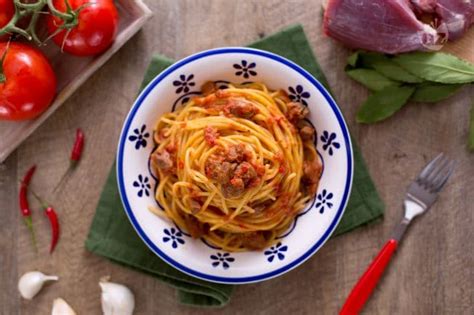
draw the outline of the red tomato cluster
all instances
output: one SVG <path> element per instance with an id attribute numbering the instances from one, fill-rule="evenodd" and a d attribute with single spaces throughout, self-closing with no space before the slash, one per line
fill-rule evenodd
<path id="1" fill-rule="evenodd" d="M 56 91 L 56 76 L 47 58 L 37 49 L 28 44 L 16 42 L 7 43 L 7 37 L 3 36 L 0 39 L 0 68 L 0 120 L 22 120 L 35 118 L 47 109 L 54 98 Z M 71 28 L 61 30 L 64 20 L 52 14 L 47 15 L 45 23 L 49 34 L 52 38 L 55 44 L 62 48 L 64 52 L 78 56 L 91 56 L 99 54 L 109 48 L 115 38 L 118 27 L 118 13 L 113 0 L 53 0 L 52 2 L 57 11 L 68 13 L 67 1 L 73 12 L 77 12 L 77 24 Z M 8 24 L 16 12 L 13 0 L 0 0 L 0 29 Z"/>

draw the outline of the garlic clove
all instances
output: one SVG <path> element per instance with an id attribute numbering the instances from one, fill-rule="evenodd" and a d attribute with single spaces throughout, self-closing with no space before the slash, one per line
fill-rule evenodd
<path id="1" fill-rule="evenodd" d="M 58 298 L 53 301 L 53 304 L 52 311 L 51 315 L 77 315 L 76 313 L 71 307 L 65 300 L 61 298 Z"/>
<path id="2" fill-rule="evenodd" d="M 41 289 L 46 281 L 57 281 L 59 278 L 56 276 L 52 276 L 46 275 L 38 271 L 32 271 L 26 273 L 20 277 L 18 285 L 18 289 L 22 297 L 26 299 L 32 299 Z"/>
<path id="3" fill-rule="evenodd" d="M 135 303 L 134 296 L 130 289 L 125 286 L 121 284 L 113 283 L 103 279 L 99 283 L 102 292 L 101 297 L 102 310 L 104 315 L 132 315 L 134 309 Z"/>

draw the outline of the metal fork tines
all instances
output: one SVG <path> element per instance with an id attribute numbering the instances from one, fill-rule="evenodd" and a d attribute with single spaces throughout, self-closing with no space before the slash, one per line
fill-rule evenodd
<path id="1" fill-rule="evenodd" d="M 423 169 L 414 182 L 411 183 L 408 189 L 404 202 L 405 210 L 405 214 L 403 219 L 395 229 L 393 234 L 393 238 L 399 241 L 403 235 L 408 225 L 414 217 L 423 213 L 430 208 L 432 204 L 436 201 L 438 194 L 444 186 L 454 169 L 454 161 L 449 159 L 445 154 L 441 153 L 435 158 Z"/>
<path id="2" fill-rule="evenodd" d="M 449 159 L 445 154 L 441 153 L 428 164 L 421 172 L 414 182 L 409 187 L 407 193 L 407 198 L 411 199 L 427 210 L 432 205 L 436 199 L 438 194 L 444 186 L 454 169 L 454 161 Z"/>

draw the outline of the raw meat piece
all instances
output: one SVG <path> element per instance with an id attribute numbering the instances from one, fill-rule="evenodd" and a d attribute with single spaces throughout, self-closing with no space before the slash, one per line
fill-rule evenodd
<path id="1" fill-rule="evenodd" d="M 443 24 L 447 27 L 448 33 L 448 39 L 452 40 L 460 38 L 469 27 L 470 25 L 474 23 L 474 4 L 473 0 L 437 0 L 437 2 L 435 10 L 440 19 L 442 26 Z"/>
<path id="2" fill-rule="evenodd" d="M 417 9 L 421 12 L 430 13 L 434 13 L 437 4 L 437 0 L 411 0 L 411 2 L 415 7 Z"/>
<path id="3" fill-rule="evenodd" d="M 447 36 L 449 40 L 457 39 L 463 35 L 470 25 L 474 23 L 474 4 L 473 0 L 410 0 L 415 7 L 416 13 L 421 14 L 425 13 L 432 14 L 434 19 L 433 23 L 438 25 L 438 33 L 443 32 L 447 33 Z"/>
<path id="4" fill-rule="evenodd" d="M 350 47 L 358 48 L 392 54 L 417 50 L 439 49 L 437 43 L 439 36 L 434 28 L 417 20 L 409 0 L 330 0 L 324 15 L 324 29 L 326 34 L 342 42 Z"/>

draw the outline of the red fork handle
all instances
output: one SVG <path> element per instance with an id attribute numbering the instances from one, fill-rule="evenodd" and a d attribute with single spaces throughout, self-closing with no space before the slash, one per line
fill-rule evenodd
<path id="1" fill-rule="evenodd" d="M 366 302 L 370 296 L 391 259 L 398 245 L 398 240 L 390 239 L 384 246 L 354 287 L 346 301 L 339 315 L 352 315 L 359 314 Z"/>

